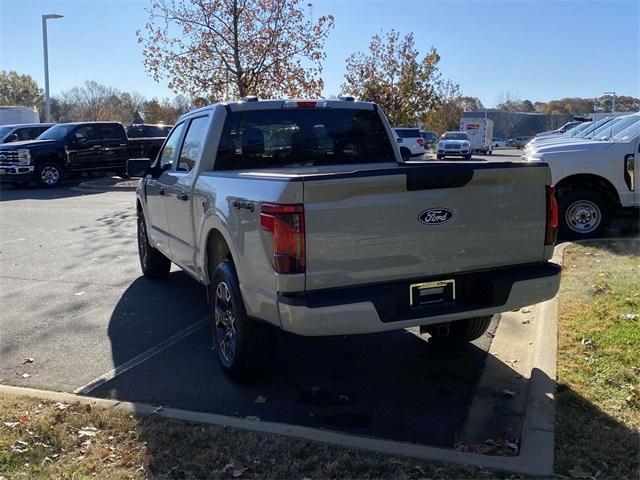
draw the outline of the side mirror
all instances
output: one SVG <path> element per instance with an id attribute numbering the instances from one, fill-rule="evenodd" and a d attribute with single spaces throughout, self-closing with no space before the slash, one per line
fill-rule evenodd
<path id="1" fill-rule="evenodd" d="M 15 133 L 13 133 L 6 137 L 5 142 L 5 143 L 9 143 L 18 141 L 19 139 L 17 134 Z"/>
<path id="2" fill-rule="evenodd" d="M 143 177 L 149 174 L 153 174 L 153 168 L 151 167 L 151 163 L 149 159 L 128 159 L 126 165 L 127 174 L 131 177 Z"/>

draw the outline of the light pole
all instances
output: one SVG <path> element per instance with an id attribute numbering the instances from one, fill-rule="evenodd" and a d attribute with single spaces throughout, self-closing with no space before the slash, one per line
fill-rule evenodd
<path id="1" fill-rule="evenodd" d="M 617 92 L 613 91 L 611 92 L 602 92 L 606 95 L 611 95 L 613 96 L 612 107 L 612 113 L 615 113 L 616 94 L 616 93 Z"/>
<path id="2" fill-rule="evenodd" d="M 50 109 L 49 86 L 48 58 L 47 28 L 47 19 L 53 19 L 62 18 L 64 15 L 54 14 L 47 14 L 42 16 L 43 43 L 44 59 L 45 88 L 45 121 L 50 123 Z"/>

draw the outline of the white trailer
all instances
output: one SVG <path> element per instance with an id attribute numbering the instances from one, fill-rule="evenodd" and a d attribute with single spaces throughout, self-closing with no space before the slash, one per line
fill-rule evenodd
<path id="1" fill-rule="evenodd" d="M 471 140 L 471 148 L 473 152 L 477 152 L 485 154 L 492 154 L 493 144 L 493 132 L 494 124 L 493 120 L 484 117 L 472 118 L 462 117 L 460 121 L 460 131 L 467 133 Z"/>
<path id="2" fill-rule="evenodd" d="M 0 106 L 0 125 L 23 124 L 40 123 L 38 110 L 34 107 L 14 106 Z"/>

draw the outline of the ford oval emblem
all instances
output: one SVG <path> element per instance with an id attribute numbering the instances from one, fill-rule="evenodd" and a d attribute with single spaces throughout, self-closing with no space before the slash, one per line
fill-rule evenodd
<path id="1" fill-rule="evenodd" d="M 431 208 L 423 211 L 419 214 L 418 219 L 421 223 L 428 225 L 434 225 L 443 224 L 448 222 L 452 219 L 454 214 L 451 210 L 444 208 Z"/>

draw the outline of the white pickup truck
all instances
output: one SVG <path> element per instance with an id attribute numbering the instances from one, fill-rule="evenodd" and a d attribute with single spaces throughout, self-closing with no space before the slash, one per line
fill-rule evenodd
<path id="1" fill-rule="evenodd" d="M 130 159 L 128 173 L 145 175 L 137 189 L 138 243 L 142 272 L 149 278 L 165 277 L 174 263 L 208 288 L 213 339 L 221 366 L 232 378 L 245 379 L 262 373 L 269 360 L 276 328 L 302 335 L 314 336 L 370 333 L 419 326 L 437 341 L 470 341 L 484 334 L 492 315 L 554 297 L 559 285 L 560 268 L 551 262 L 558 216 L 548 167 L 544 163 L 436 162 L 405 164 L 384 114 L 375 104 L 350 100 L 260 100 L 254 99 L 208 106 L 183 116 L 172 129 L 153 165 Z"/>
<path id="2" fill-rule="evenodd" d="M 564 237 L 577 239 L 598 237 L 610 221 L 617 208 L 640 207 L 639 173 L 640 137 L 640 113 L 621 117 L 601 128 L 605 130 L 599 139 L 578 141 L 570 139 L 563 143 L 542 144 L 530 149 L 525 156 L 527 162 L 543 162 L 549 165 L 558 200 L 560 229 Z"/>

